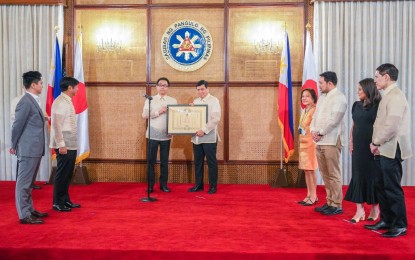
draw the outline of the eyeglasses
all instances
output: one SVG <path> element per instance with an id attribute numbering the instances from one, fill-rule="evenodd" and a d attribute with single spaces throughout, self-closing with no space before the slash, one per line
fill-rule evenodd
<path id="1" fill-rule="evenodd" d="M 167 88 L 169 86 L 166 84 L 160 84 L 156 86 L 161 87 Z"/>

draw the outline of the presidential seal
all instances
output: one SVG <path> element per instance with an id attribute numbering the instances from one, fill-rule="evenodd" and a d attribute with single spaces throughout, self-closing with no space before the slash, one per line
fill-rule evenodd
<path id="1" fill-rule="evenodd" d="M 187 72 L 194 71 L 200 68 L 208 61 L 212 54 L 213 44 L 213 40 L 209 31 L 200 22 L 189 20 L 182 20 L 174 23 L 169 26 L 164 33 L 161 40 L 161 50 L 163 58 L 169 65 L 177 70 Z"/>

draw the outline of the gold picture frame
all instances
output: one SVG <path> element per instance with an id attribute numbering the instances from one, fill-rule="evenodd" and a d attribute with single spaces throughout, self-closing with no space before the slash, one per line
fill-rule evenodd
<path id="1" fill-rule="evenodd" d="M 197 131 L 202 129 L 206 126 L 208 115 L 208 105 L 168 105 L 167 116 L 167 133 L 171 135 L 173 134 L 180 135 L 194 135 Z"/>

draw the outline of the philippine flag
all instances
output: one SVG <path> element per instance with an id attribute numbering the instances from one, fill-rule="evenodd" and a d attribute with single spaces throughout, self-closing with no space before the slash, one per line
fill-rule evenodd
<path id="1" fill-rule="evenodd" d="M 46 112 L 49 118 L 49 126 L 51 122 L 50 119 L 51 113 L 51 109 L 53 102 L 61 93 L 60 89 L 59 84 L 62 78 L 62 70 L 61 59 L 60 48 L 58 38 L 56 35 L 51 61 L 51 67 L 49 72 L 48 85 L 46 105 Z"/>
<path id="2" fill-rule="evenodd" d="M 291 67 L 290 56 L 289 41 L 287 32 L 285 32 L 284 37 L 284 43 L 281 57 L 280 68 L 279 86 L 278 97 L 278 121 L 281 131 L 282 135 L 282 139 L 284 147 L 284 161 L 287 163 L 294 152 L 294 128 L 293 119 L 292 96 L 292 88 Z"/>
<path id="3" fill-rule="evenodd" d="M 48 122 L 49 128 L 51 123 L 51 111 L 52 105 L 54 101 L 61 93 L 60 89 L 59 84 L 62 78 L 62 69 L 60 49 L 59 41 L 56 35 L 54 47 L 52 52 L 51 65 L 49 73 L 48 84 L 47 96 L 46 101 L 46 111 L 48 118 Z M 52 160 L 56 159 L 56 155 L 54 149 L 51 149 L 51 154 L 52 154 L 51 158 Z"/>
<path id="4" fill-rule="evenodd" d="M 72 101 L 75 109 L 77 122 L 78 144 L 76 163 L 79 163 L 83 160 L 89 156 L 90 152 L 89 142 L 88 121 L 88 109 L 85 84 L 83 68 L 82 49 L 82 32 L 78 36 L 75 50 L 74 71 L 74 77 L 79 81 L 78 90 L 77 94 L 73 97 Z"/>

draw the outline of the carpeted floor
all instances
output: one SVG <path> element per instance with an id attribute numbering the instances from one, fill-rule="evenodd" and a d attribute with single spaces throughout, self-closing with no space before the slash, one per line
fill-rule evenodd
<path id="1" fill-rule="evenodd" d="M 96 183 L 86 186 L 70 186 L 71 201 L 82 204 L 82 208 L 66 213 L 56 212 L 51 209 L 52 199 L 52 186 L 42 184 L 42 189 L 33 191 L 35 206 L 38 211 L 45 211 L 49 213 L 44 225 L 25 225 L 19 224 L 14 202 L 14 182 L 0 182 L 0 201 L 2 216 L 0 224 L 0 259 L 183 259 L 371 259 L 415 259 L 414 213 L 415 197 L 415 187 L 406 187 L 405 192 L 408 214 L 408 236 L 391 239 L 382 238 L 378 233 L 364 229 L 363 225 L 370 222 L 365 221 L 354 224 L 347 221 L 354 215 L 355 205 L 344 201 L 344 215 L 324 216 L 314 211 L 314 207 L 304 207 L 296 203 L 305 196 L 305 189 L 293 188 L 274 188 L 264 185 L 218 185 L 218 194 L 210 195 L 205 192 L 190 193 L 186 191 L 192 184 L 170 184 L 171 193 L 162 193 L 158 189 L 151 195 L 159 200 L 152 203 L 139 202 L 140 198 L 146 197 L 145 189 L 146 185 L 142 183 Z M 319 205 L 324 204 L 324 187 L 320 186 L 317 191 L 320 199 Z"/>

